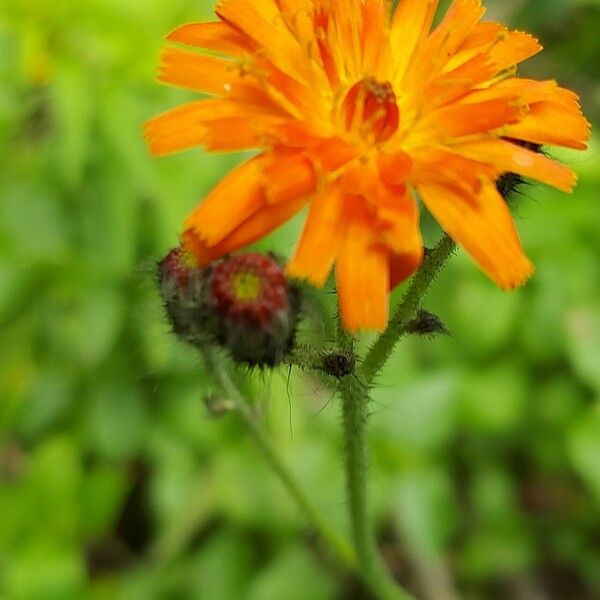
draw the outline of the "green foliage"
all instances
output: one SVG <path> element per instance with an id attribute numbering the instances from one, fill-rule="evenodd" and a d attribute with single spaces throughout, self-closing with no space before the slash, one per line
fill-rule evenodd
<path id="1" fill-rule="evenodd" d="M 19 600 L 191 598 L 273 600 L 361 597 L 356 582 L 344 582 L 310 537 L 305 522 L 233 418 L 212 419 L 205 411 L 201 399 L 213 389 L 196 355 L 170 337 L 153 281 L 155 261 L 174 245 L 182 217 L 239 157 L 190 153 L 151 160 L 141 138 L 142 121 L 190 97 L 153 83 L 157 53 L 164 35 L 176 24 L 210 17 L 210 3 L 187 0 L 9 1 L 0 7 L 0 571 L 0 597 Z M 513 294 L 501 294 L 460 252 L 436 283 L 424 307 L 440 316 L 453 335 L 435 339 L 405 338 L 373 390 L 371 492 L 382 544 L 396 538 L 402 551 L 390 551 L 388 559 L 414 590 L 425 594 L 434 581 L 466 598 L 514 597 L 514 590 L 543 587 L 550 598 L 597 597 L 600 593 L 600 254 L 600 152 L 597 140 L 588 154 L 560 153 L 582 176 L 572 198 L 535 185 L 518 202 L 519 230 L 538 271 L 529 285 Z M 347 528 L 340 461 L 337 398 L 316 379 L 283 370 L 243 377 L 263 401 L 270 429 L 288 461 L 335 529 Z M 597 1 L 531 0 L 511 15 L 515 23 L 540 35 L 548 50 L 527 67 L 528 75 L 553 76 L 581 91 L 586 113 L 600 118 L 598 86 L 600 7 Z M 291 250 L 295 222 L 259 245 L 286 254 Z M 495 14 L 511 12 L 506 2 L 487 2 Z M 326 291 L 318 291 L 319 302 L 329 303 Z"/>

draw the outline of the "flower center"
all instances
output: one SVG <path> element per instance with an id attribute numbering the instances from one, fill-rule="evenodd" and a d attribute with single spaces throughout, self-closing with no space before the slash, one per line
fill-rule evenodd
<path id="1" fill-rule="evenodd" d="M 349 90 L 343 100 L 341 110 L 344 127 L 349 132 L 358 134 L 363 140 L 369 143 L 381 143 L 390 138 L 397 130 L 399 123 L 399 111 L 395 94 L 389 81 L 382 83 L 373 78 L 369 77 L 354 84 Z"/>
<path id="2" fill-rule="evenodd" d="M 288 287 L 284 272 L 276 260 L 269 256 L 255 253 L 231 257 L 218 264 L 212 273 L 211 290 L 217 312 L 224 317 L 237 322 L 244 322 L 258 326 L 262 326 L 272 322 L 281 311 L 287 312 L 289 308 Z"/>
<path id="3" fill-rule="evenodd" d="M 256 300 L 259 296 L 262 290 L 262 285 L 261 278 L 256 274 L 246 271 L 242 271 L 237 273 L 233 276 L 232 285 L 233 292 L 237 300 L 242 301 L 247 301 Z"/>

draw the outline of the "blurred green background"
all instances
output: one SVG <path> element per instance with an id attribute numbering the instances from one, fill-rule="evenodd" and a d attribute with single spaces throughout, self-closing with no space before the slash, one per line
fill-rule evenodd
<path id="1" fill-rule="evenodd" d="M 210 2 L 195 0 L 3 0 L 0 13 L 0 598 L 47 600 L 77 598 L 109 599 L 308 600 L 367 597 L 358 584 L 337 571 L 308 531 L 304 519 L 259 456 L 234 417 L 210 418 L 201 401 L 211 385 L 196 354 L 170 336 L 153 280 L 154 262 L 176 243 L 181 218 L 240 156 L 209 156 L 195 150 L 172 158 L 150 159 L 139 131 L 143 120 L 191 97 L 153 82 L 157 56 L 164 35 L 178 23 L 212 18 Z M 580 173 L 581 181 L 572 198 L 534 184 L 519 201 L 519 229 L 538 272 L 523 290 L 503 295 L 461 254 L 454 258 L 426 301 L 426 307 L 440 315 L 453 334 L 445 339 L 405 339 L 373 393 L 371 495 L 383 555 L 408 587 L 426 599 L 599 599 L 600 595 L 600 153 L 597 139 L 587 154 L 557 153 Z M 267 408 L 267 423 L 284 455 L 335 528 L 346 530 L 337 399 L 315 379 L 293 372 L 289 382 L 293 437 L 290 431 L 286 369 L 247 378 Z M 600 116 L 600 3 L 596 0 L 488 1 L 489 14 L 536 33 L 548 49 L 525 66 L 525 74 L 558 80 L 581 93 L 586 114 L 597 123 Z M 262 245 L 287 253 L 293 248 L 295 222 Z"/>

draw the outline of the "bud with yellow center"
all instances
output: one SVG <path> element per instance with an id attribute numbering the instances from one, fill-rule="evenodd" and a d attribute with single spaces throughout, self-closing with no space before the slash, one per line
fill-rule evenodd
<path id="1" fill-rule="evenodd" d="M 227 349 L 235 360 L 252 365 L 275 365 L 291 350 L 294 340 L 300 301 L 298 288 L 287 279 L 282 267 L 276 259 L 269 255 L 254 253 L 229 257 L 201 267 L 191 262 L 188 254 L 178 248 L 170 252 L 159 264 L 159 279 L 167 313 L 175 332 L 186 341 L 198 347 L 217 344 Z"/>

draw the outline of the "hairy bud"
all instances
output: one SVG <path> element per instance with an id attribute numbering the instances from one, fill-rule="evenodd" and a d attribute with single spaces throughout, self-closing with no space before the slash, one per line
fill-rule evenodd
<path id="1" fill-rule="evenodd" d="M 300 290 L 288 280 L 278 260 L 270 255 L 253 253 L 225 258 L 203 267 L 197 266 L 191 256 L 178 248 L 171 251 L 159 264 L 159 283 L 167 314 L 177 335 L 193 345 L 216 344 L 226 349 L 236 361 L 252 365 L 277 365 L 292 348 L 299 314 Z"/>
<path id="2" fill-rule="evenodd" d="M 421 335 L 428 335 L 432 336 L 441 334 L 445 335 L 449 335 L 449 331 L 438 316 L 425 310 L 419 310 L 415 318 L 406 325 L 406 333 Z"/>

